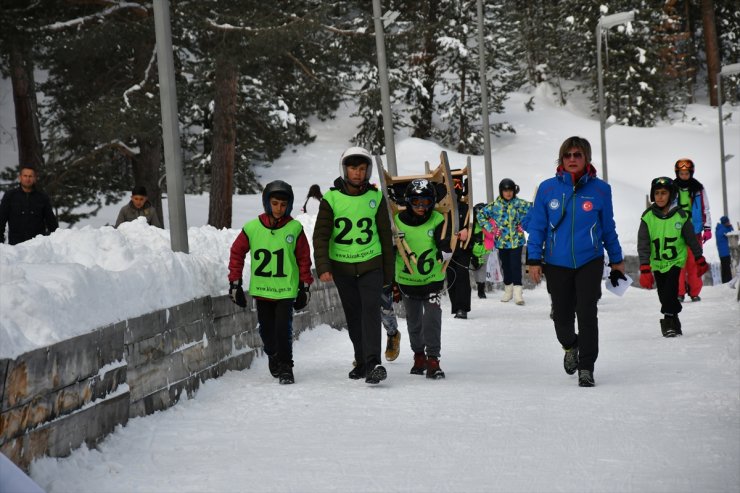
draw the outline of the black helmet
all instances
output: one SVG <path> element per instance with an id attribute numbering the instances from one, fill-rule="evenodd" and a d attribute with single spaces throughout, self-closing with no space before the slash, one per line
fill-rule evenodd
<path id="1" fill-rule="evenodd" d="M 270 199 L 273 195 L 277 195 L 277 198 L 288 201 L 288 205 L 285 212 L 285 217 L 289 216 L 292 210 L 294 198 L 292 187 L 287 183 L 280 180 L 275 180 L 275 181 L 268 183 L 263 190 L 262 196 L 263 206 L 265 211 L 268 215 L 272 215 L 272 210 L 270 204 Z"/>
<path id="2" fill-rule="evenodd" d="M 433 183 L 426 179 L 414 179 L 407 185 L 404 197 L 408 207 L 412 207 L 412 200 L 416 198 L 425 198 L 430 200 L 429 205 L 424 208 L 428 211 L 431 210 L 436 203 L 437 197 L 436 188 Z"/>
<path id="3" fill-rule="evenodd" d="M 678 190 L 672 179 L 668 177 L 659 177 L 652 180 L 651 184 L 650 195 L 650 201 L 655 203 L 654 193 L 656 189 L 665 189 L 669 191 L 669 199 L 668 204 L 671 204 L 677 198 Z"/>
<path id="4" fill-rule="evenodd" d="M 475 204 L 473 210 L 473 217 L 475 221 L 475 219 L 480 211 L 481 210 L 485 207 L 486 204 L 484 203 L 477 203 L 479 204 Z"/>
<path id="5" fill-rule="evenodd" d="M 504 178 L 499 184 L 499 195 L 502 195 L 504 190 L 513 190 L 515 198 L 518 193 L 519 193 L 520 189 L 518 185 L 516 185 L 514 181 L 508 178 Z"/>

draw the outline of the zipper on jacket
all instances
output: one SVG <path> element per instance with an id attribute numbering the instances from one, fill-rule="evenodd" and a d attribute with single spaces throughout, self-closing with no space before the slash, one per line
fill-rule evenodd
<path id="1" fill-rule="evenodd" d="M 576 187 L 574 183 L 573 189 L 572 200 L 571 198 L 572 206 L 571 231 L 571 250 L 573 262 L 573 267 L 577 269 L 577 265 L 575 253 L 575 219 Z"/>

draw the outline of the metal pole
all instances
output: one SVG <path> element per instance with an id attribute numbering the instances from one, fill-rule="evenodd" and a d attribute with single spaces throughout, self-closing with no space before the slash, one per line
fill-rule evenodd
<path id="1" fill-rule="evenodd" d="M 153 0 L 154 15 L 162 120 L 163 141 L 166 172 L 167 193 L 170 229 L 171 245 L 173 251 L 189 253 L 186 214 L 184 194 L 181 152 L 179 133 L 176 93 L 169 7 L 169 0 Z"/>
<path id="2" fill-rule="evenodd" d="M 727 194 L 726 179 L 725 153 L 724 146 L 723 126 L 722 105 L 722 93 L 721 86 L 722 84 L 721 79 L 722 75 L 721 72 L 717 74 L 717 96 L 718 108 L 719 130 L 720 151 L 721 175 L 723 199 L 723 208 L 724 216 L 728 216 Z"/>
<path id="3" fill-rule="evenodd" d="M 597 64 L 598 94 L 600 132 L 601 148 L 602 168 L 603 180 L 608 183 L 607 162 L 605 128 L 605 114 L 603 88 L 601 53 L 601 41 L 602 29 L 601 20 L 597 24 L 595 32 L 596 38 Z"/>
<path id="4" fill-rule="evenodd" d="M 488 100 L 486 70 L 486 58 L 484 38 L 483 1 L 477 0 L 478 26 L 479 64 L 481 87 L 482 121 L 482 127 L 484 142 L 484 165 L 486 185 L 486 196 L 488 204 L 493 202 L 492 160 L 491 151 Z"/>
<path id="5" fill-rule="evenodd" d="M 379 80 L 381 92 L 381 105 L 382 109 L 387 163 L 390 175 L 397 176 L 397 167 L 394 138 L 393 119 L 391 110 L 389 84 L 386 57 L 380 0 L 373 0 L 373 15 L 375 31 L 376 48 L 378 61 Z"/>

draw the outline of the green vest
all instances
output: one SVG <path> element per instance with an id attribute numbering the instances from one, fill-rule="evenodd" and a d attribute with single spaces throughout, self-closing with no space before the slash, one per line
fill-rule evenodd
<path id="1" fill-rule="evenodd" d="M 298 292 L 299 276 L 299 270 L 295 253 L 296 245 L 302 230 L 302 224 L 295 220 L 291 220 L 279 229 L 266 228 L 258 218 L 245 224 L 243 230 L 249 238 L 251 260 L 250 265 L 250 277 L 249 294 L 256 297 L 271 299 L 282 299 L 295 298 Z"/>
<path id="2" fill-rule="evenodd" d="M 331 260 L 348 263 L 360 263 L 381 255 L 382 251 L 375 218 L 382 196 L 382 191 L 370 189 L 361 195 L 353 196 L 344 194 L 337 190 L 330 190 L 323 197 L 332 208 L 334 216 L 334 226 L 329 246 L 329 256 Z"/>
<path id="3" fill-rule="evenodd" d="M 687 255 L 687 248 L 686 243 L 681 233 L 684 225 L 689 217 L 680 209 L 675 209 L 665 218 L 656 216 L 652 208 L 643 213 L 642 219 L 648 227 L 651 245 L 650 266 L 653 271 L 666 272 L 675 266 L 683 268 Z"/>
<path id="4" fill-rule="evenodd" d="M 398 283 L 413 286 L 425 285 L 445 279 L 444 273 L 442 269 L 442 263 L 437 258 L 437 248 L 434 236 L 434 232 L 438 225 L 444 222 L 444 216 L 436 211 L 432 211 L 430 217 L 424 224 L 417 226 L 405 225 L 396 214 L 394 220 L 399 230 L 405 233 L 405 240 L 417 259 L 416 265 L 411 263 L 414 274 L 408 272 L 400 254 L 396 253 L 395 272 L 395 278 Z"/>
<path id="5" fill-rule="evenodd" d="M 689 214 L 691 214 L 692 210 L 690 191 L 688 188 L 684 189 L 679 188 L 677 200 L 678 205 L 685 211 Z"/>

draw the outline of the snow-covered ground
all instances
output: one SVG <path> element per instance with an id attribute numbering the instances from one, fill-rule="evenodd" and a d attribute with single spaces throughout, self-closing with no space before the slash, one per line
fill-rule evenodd
<path id="1" fill-rule="evenodd" d="M 602 353 L 596 367 L 597 388 L 581 389 L 562 371 L 562 353 L 554 336 L 544 287 L 525 292 L 526 307 L 474 299 L 470 320 L 443 319 L 443 366 L 449 377 L 441 382 L 408 375 L 411 356 L 405 332 L 401 357 L 388 365 L 390 378 L 375 389 L 347 379 L 352 353 L 347 335 L 322 326 L 304 334 L 296 344 L 296 386 L 277 386 L 260 358 L 251 369 L 205 383 L 194 398 L 150 417 L 132 420 L 92 452 L 82 448 L 66 460 L 43 459 L 32 464 L 31 475 L 48 491 L 721 491 L 740 491 L 740 314 L 734 290 L 721 286 L 705 288 L 700 303 L 687 303 L 682 317 L 686 336 L 670 341 L 659 336 L 657 293 L 631 288 L 622 299 L 606 292 L 600 304 Z M 260 196 L 235 196 L 232 230 L 207 227 L 208 195 L 186 197 L 190 254 L 171 253 L 169 233 L 134 222 L 112 229 L 120 204 L 104 208 L 96 218 L 13 247 L 0 244 L 0 357 L 10 357 L 108 324 L 199 296 L 225 294 L 229 247 L 241 225 L 261 211 Z M 635 254 L 637 231 L 652 177 L 673 175 L 673 164 L 679 157 L 691 156 L 710 197 L 714 225 L 723 213 L 716 108 L 692 104 L 684 121 L 649 129 L 614 126 L 608 129 L 609 181 L 613 188 L 617 227 L 625 254 Z M 530 199 L 537 182 L 553 175 L 559 143 L 572 134 L 591 140 L 596 168 L 600 170 L 599 123 L 581 110 L 582 105 L 556 106 L 543 85 L 535 92 L 536 112 L 523 109 L 531 94 L 513 94 L 504 116 L 518 133 L 493 139 L 493 183 L 509 176 L 521 186 L 521 197 Z M 310 184 L 319 183 L 325 191 L 338 173 L 338 161 L 354 130 L 349 108 L 343 108 L 336 120 L 315 123 L 316 142 L 287 153 L 271 167 L 260 170 L 263 183 L 282 178 L 295 186 L 295 213 L 310 236 L 318 203 L 309 202 L 307 215 L 298 212 Z M 735 155 L 728 163 L 729 218 L 740 220 L 740 125 L 736 115 L 725 125 L 726 153 Z M 436 144 L 401 136 L 396 144 L 400 175 L 420 172 L 424 161 L 437 162 L 440 149 Z M 483 157 L 474 156 L 475 201 L 485 201 Z M 718 259 L 714 239 L 705 246 L 708 260 Z M 451 163 L 463 166 L 467 157 L 450 152 Z"/>

